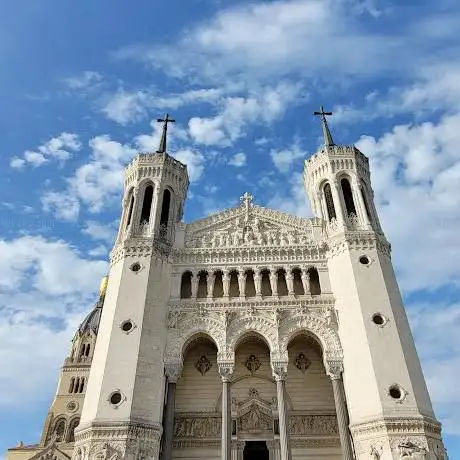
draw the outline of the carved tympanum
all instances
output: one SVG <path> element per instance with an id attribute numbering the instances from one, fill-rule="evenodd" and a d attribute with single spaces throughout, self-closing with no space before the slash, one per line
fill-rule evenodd
<path id="1" fill-rule="evenodd" d="M 258 404 L 253 403 L 250 407 L 249 411 L 242 415 L 239 420 L 240 428 L 243 431 L 254 432 L 258 432 L 263 431 L 272 430 L 272 418 L 268 415 L 262 411 Z"/>

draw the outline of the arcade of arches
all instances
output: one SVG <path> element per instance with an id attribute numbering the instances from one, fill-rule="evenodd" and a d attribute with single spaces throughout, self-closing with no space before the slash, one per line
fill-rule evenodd
<path id="1" fill-rule="evenodd" d="M 278 460 L 286 457 L 282 455 L 283 443 L 291 452 L 292 458 L 312 458 L 319 454 L 331 460 L 342 458 L 333 387 L 333 383 L 324 368 L 321 348 L 314 338 L 306 334 L 295 336 L 288 345 L 288 363 L 283 382 L 285 413 L 280 413 L 280 382 L 274 378 L 269 346 L 261 336 L 254 332 L 243 334 L 236 345 L 233 373 L 229 379 L 229 423 L 231 458 L 235 460 Z M 217 347 L 211 338 L 203 333 L 190 340 L 183 353 L 183 362 L 181 374 L 174 384 L 168 384 L 168 391 L 174 390 L 175 405 L 171 457 L 175 459 L 196 457 L 214 459 L 221 458 L 221 449 L 225 449 L 221 428 L 224 421 L 225 402 L 222 398 L 226 388 L 224 374 L 219 368 Z M 286 431 L 289 439 L 282 439 L 285 419 L 287 423 Z"/>

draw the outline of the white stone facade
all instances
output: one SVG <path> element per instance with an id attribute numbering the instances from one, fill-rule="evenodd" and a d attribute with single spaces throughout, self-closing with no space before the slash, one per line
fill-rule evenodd
<path id="1" fill-rule="evenodd" d="M 269 460 L 312 459 L 447 459 L 439 424 L 435 418 L 390 259 L 390 246 L 383 234 L 374 204 L 367 158 L 353 146 L 328 145 L 305 162 L 305 187 L 316 217 L 307 219 L 258 206 L 247 192 L 239 205 L 188 225 L 181 221 L 189 184 L 186 167 L 165 153 L 139 155 L 126 169 L 122 219 L 111 261 L 109 281 L 73 456 L 75 460 L 112 459 L 193 459 L 249 460 L 260 457 L 247 449 L 263 449 Z"/>

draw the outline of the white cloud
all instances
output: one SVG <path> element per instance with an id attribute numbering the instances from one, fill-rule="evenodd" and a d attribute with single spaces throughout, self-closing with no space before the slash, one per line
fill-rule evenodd
<path id="1" fill-rule="evenodd" d="M 38 167 L 52 159 L 56 159 L 62 163 L 69 159 L 73 152 L 77 152 L 82 148 L 77 134 L 64 132 L 59 135 L 59 136 L 52 138 L 42 145 L 38 147 L 37 151 L 26 150 L 23 155 L 24 158 L 13 157 L 10 162 L 10 166 L 17 169 L 24 167 L 27 163 L 34 167 Z"/>
<path id="2" fill-rule="evenodd" d="M 79 90 L 86 89 L 90 87 L 93 87 L 102 81 L 102 76 L 98 72 L 92 71 L 86 71 L 79 75 L 66 78 L 63 80 L 66 86 L 73 90 Z"/>
<path id="3" fill-rule="evenodd" d="M 52 212 L 56 217 L 70 221 L 78 218 L 80 211 L 80 203 L 77 197 L 67 192 L 46 191 L 41 198 L 42 207 L 45 212 Z"/>
<path id="4" fill-rule="evenodd" d="M 228 163 L 233 166 L 237 167 L 241 167 L 246 165 L 247 158 L 245 153 L 244 152 L 240 152 L 238 153 L 237 153 L 230 159 Z"/>
<path id="5" fill-rule="evenodd" d="M 255 89 L 247 97 L 237 96 L 227 97 L 222 100 L 220 112 L 215 116 L 206 118 L 194 117 L 189 120 L 189 134 L 194 141 L 205 145 L 219 145 L 226 146 L 230 145 L 247 133 L 248 125 L 252 123 L 270 123 L 283 115 L 287 107 L 295 103 L 302 90 L 302 85 L 289 82 L 282 82 L 273 87 L 269 86 Z"/>
<path id="6" fill-rule="evenodd" d="M 293 164 L 300 163 L 299 159 L 307 157 L 307 153 L 301 149 L 297 143 L 294 143 L 290 148 L 278 150 L 271 150 L 270 155 L 276 168 L 282 173 L 285 174 L 289 172 Z"/>
<path id="7" fill-rule="evenodd" d="M 200 153 L 196 151 L 189 149 L 183 149 L 174 153 L 174 158 L 183 163 L 187 165 L 187 168 L 190 182 L 192 183 L 197 181 L 201 178 L 204 168 L 204 156 Z"/>
<path id="8" fill-rule="evenodd" d="M 148 96 L 144 91 L 128 92 L 122 89 L 121 89 L 112 95 L 102 110 L 108 118 L 122 125 L 126 125 L 140 120 L 147 114 L 146 108 Z"/>
<path id="9" fill-rule="evenodd" d="M 82 229 L 82 233 L 90 236 L 93 240 L 106 242 L 108 244 L 113 244 L 116 236 L 118 223 L 114 222 L 106 224 L 99 222 L 91 221 L 87 221 Z"/>
<path id="10" fill-rule="evenodd" d="M 458 147 L 460 140 L 460 114 L 444 117 L 437 123 L 425 123 L 413 125 L 401 125 L 377 139 L 365 135 L 356 143 L 357 147 L 370 157 L 370 164 L 375 197 L 383 227 L 395 249 L 394 259 L 400 274 L 401 284 L 405 290 L 427 289 L 436 290 L 439 286 L 451 283 L 459 286 L 460 280 L 458 273 L 458 254 L 460 254 L 460 242 L 458 238 L 460 198 L 458 187 L 460 180 L 460 154 Z"/>
<path id="11" fill-rule="evenodd" d="M 437 414 L 443 421 L 443 432 L 460 436 L 460 413 L 458 409 L 460 405 L 460 386 L 451 384 L 457 377 L 460 364 L 460 342 L 458 338 L 458 331 L 460 327 L 460 304 L 447 304 L 435 303 L 431 304 L 414 305 L 408 309 L 412 329 L 413 329 L 418 351 L 423 364 L 423 368 L 430 394 Z"/>

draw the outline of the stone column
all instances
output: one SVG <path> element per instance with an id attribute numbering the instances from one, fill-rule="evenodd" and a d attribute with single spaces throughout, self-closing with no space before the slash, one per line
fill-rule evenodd
<path id="1" fill-rule="evenodd" d="M 288 269 L 286 269 L 286 279 L 288 291 L 288 295 L 291 296 L 295 295 L 294 294 L 293 273 Z"/>
<path id="2" fill-rule="evenodd" d="M 212 299 L 213 297 L 213 289 L 214 285 L 215 277 L 213 273 L 208 273 L 207 278 L 207 297 L 208 299 Z"/>
<path id="3" fill-rule="evenodd" d="M 262 277 L 259 269 L 256 269 L 254 272 L 254 280 L 256 295 L 256 297 L 261 297 L 261 281 Z"/>
<path id="4" fill-rule="evenodd" d="M 345 224 L 344 210 L 340 192 L 339 189 L 340 186 L 337 180 L 335 179 L 331 185 L 331 190 L 333 198 L 336 214 L 337 222 L 341 228 L 343 228 Z"/>
<path id="5" fill-rule="evenodd" d="M 342 377 L 342 365 L 337 363 L 327 363 L 327 372 L 332 382 L 334 398 L 335 403 L 339 435 L 342 449 L 343 460 L 353 460 L 355 459 L 353 451 L 351 436 L 349 429 L 349 419 Z"/>
<path id="6" fill-rule="evenodd" d="M 223 297 L 228 298 L 229 296 L 230 279 L 230 275 L 228 270 L 225 270 L 223 273 L 223 278 L 222 276 L 223 284 Z"/>
<path id="7" fill-rule="evenodd" d="M 231 431 L 232 433 L 231 403 L 231 390 L 230 385 L 233 372 L 233 363 L 224 362 L 226 363 L 218 363 L 219 374 L 221 375 L 222 381 L 222 416 L 221 433 L 222 437 L 221 450 L 221 460 L 232 460 Z"/>
<path id="8" fill-rule="evenodd" d="M 197 295 L 199 278 L 199 274 L 198 273 L 194 273 L 192 276 L 191 283 L 191 297 L 192 299 L 196 299 Z"/>
<path id="9" fill-rule="evenodd" d="M 270 281 L 272 293 L 273 296 L 278 296 L 277 283 L 277 274 L 275 270 L 274 269 L 270 271 Z"/>
<path id="10" fill-rule="evenodd" d="M 182 363 L 171 363 L 165 365 L 165 374 L 167 378 L 167 400 L 165 406 L 165 414 L 163 432 L 164 440 L 162 454 L 162 460 L 171 460 L 172 454 L 172 444 L 174 432 L 175 404 L 176 385 L 182 370 Z"/>
<path id="11" fill-rule="evenodd" d="M 285 382 L 287 375 L 288 362 L 271 362 L 274 379 L 275 378 L 277 390 L 278 413 L 279 419 L 280 454 L 280 460 L 291 460 L 291 453 L 289 444 L 288 423 L 288 418 L 286 402 L 285 387 Z"/>
<path id="12" fill-rule="evenodd" d="M 363 224 L 367 229 L 371 229 L 371 223 L 368 215 L 367 214 L 366 209 L 362 195 L 361 190 L 361 184 L 359 184 L 357 180 L 352 180 L 352 186 L 353 198 L 355 202 L 355 206 L 359 214 L 358 214 Z"/>
<path id="13" fill-rule="evenodd" d="M 301 277 L 304 290 L 304 294 L 306 295 L 310 294 L 310 275 L 308 271 L 308 269 L 304 268 L 302 271 Z"/>
<path id="14" fill-rule="evenodd" d="M 239 291 L 239 295 L 241 298 L 245 298 L 246 277 L 246 275 L 243 268 L 239 268 L 238 271 L 238 277 Z"/>

